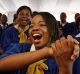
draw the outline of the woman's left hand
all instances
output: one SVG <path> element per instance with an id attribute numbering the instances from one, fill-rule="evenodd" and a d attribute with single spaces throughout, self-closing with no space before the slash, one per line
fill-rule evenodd
<path id="1" fill-rule="evenodd" d="M 74 61 L 79 55 L 79 42 L 73 38 L 73 37 L 69 35 L 67 38 L 67 39 L 63 37 L 59 40 L 58 40 L 54 43 L 53 43 L 51 47 L 52 47 L 54 58 L 55 56 L 56 62 L 59 63 L 57 64 L 61 66 L 62 64 L 66 65 L 70 62 L 74 62 Z"/>

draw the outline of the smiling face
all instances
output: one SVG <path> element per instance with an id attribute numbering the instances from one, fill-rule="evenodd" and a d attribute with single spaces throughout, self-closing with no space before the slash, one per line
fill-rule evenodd
<path id="1" fill-rule="evenodd" d="M 30 20 L 31 17 L 30 12 L 28 9 L 24 9 L 22 10 L 18 13 L 18 15 L 19 25 L 21 26 L 25 26 L 29 24 Z"/>
<path id="2" fill-rule="evenodd" d="M 33 17 L 30 27 L 29 32 L 31 41 L 32 41 L 33 44 L 34 42 L 35 47 L 38 49 L 43 47 L 48 44 L 50 38 L 49 34 L 48 29 L 44 20 L 42 16 L 41 15 L 37 15 Z"/>

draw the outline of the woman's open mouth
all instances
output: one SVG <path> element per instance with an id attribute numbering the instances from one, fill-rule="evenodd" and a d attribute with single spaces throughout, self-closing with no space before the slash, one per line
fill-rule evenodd
<path id="1" fill-rule="evenodd" d="M 38 33 L 34 34 L 32 36 L 34 40 L 40 40 L 42 37 L 42 35 Z"/>

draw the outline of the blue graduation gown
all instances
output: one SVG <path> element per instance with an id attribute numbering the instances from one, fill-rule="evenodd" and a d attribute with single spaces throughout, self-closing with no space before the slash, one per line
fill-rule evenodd
<path id="1" fill-rule="evenodd" d="M 67 36 L 68 35 L 72 35 L 72 33 L 76 31 L 76 29 L 75 24 L 71 23 L 65 23 L 67 24 L 63 27 L 62 28 L 63 34 L 66 38 Z"/>
<path id="2" fill-rule="evenodd" d="M 80 74 L 80 55 L 76 60 L 73 65 L 73 74 Z"/>
<path id="3" fill-rule="evenodd" d="M 3 35 L 2 33 L 1 44 L 3 48 L 5 52 L 6 51 L 10 44 L 17 43 L 19 43 L 19 36 L 18 38 L 19 33 L 17 29 L 16 28 L 12 26 L 13 27 L 10 27 L 4 31 Z M 27 36 L 28 37 L 29 37 L 29 33 L 27 29 L 25 32 L 25 33 Z"/>

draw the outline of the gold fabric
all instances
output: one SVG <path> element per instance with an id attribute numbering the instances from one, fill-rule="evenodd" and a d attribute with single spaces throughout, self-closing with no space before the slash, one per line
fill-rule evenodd
<path id="1" fill-rule="evenodd" d="M 26 74 L 44 74 L 44 70 L 48 70 L 48 66 L 44 63 L 44 60 L 41 60 L 37 62 L 30 65 L 29 66 L 27 71 Z"/>
<path id="2" fill-rule="evenodd" d="M 28 25 L 24 28 L 26 29 L 20 29 L 22 28 L 18 27 L 19 34 L 18 37 L 20 38 L 19 43 L 23 43 L 27 42 L 27 35 L 24 33 L 27 29 L 28 31 L 29 25 Z"/>

